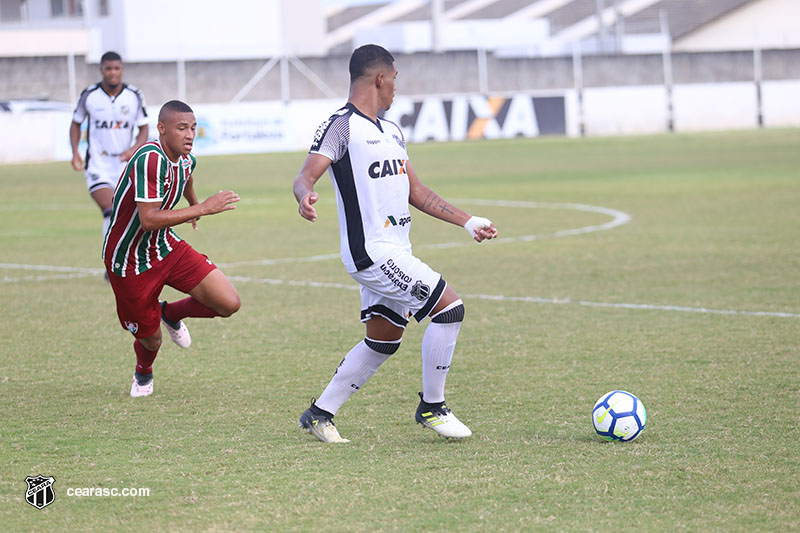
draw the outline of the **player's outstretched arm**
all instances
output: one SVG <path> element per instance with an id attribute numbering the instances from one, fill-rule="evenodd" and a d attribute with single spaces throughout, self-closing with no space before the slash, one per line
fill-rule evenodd
<path id="1" fill-rule="evenodd" d="M 240 200 L 238 194 L 229 190 L 218 192 L 200 203 L 179 210 L 162 210 L 157 202 L 137 202 L 139 217 L 142 227 L 146 231 L 150 231 L 174 226 L 207 215 L 212 215 L 237 208 L 233 204 Z"/>
<path id="2" fill-rule="evenodd" d="M 421 211 L 434 217 L 465 228 L 469 235 L 478 242 L 497 237 L 498 232 L 493 223 L 485 218 L 473 216 L 441 198 L 438 194 L 428 187 L 421 183 L 412 166 L 408 161 L 406 167 L 410 184 L 409 203 Z"/>
<path id="3" fill-rule="evenodd" d="M 317 213 L 313 205 L 318 200 L 319 196 L 313 189 L 313 187 L 330 165 L 331 160 L 324 156 L 317 154 L 309 154 L 293 184 L 293 191 L 296 199 L 299 205 L 298 210 L 300 216 L 312 222 L 316 221 Z"/>

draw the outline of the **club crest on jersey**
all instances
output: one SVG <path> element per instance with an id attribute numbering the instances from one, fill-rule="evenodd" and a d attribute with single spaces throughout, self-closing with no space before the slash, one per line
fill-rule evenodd
<path id="1" fill-rule="evenodd" d="M 374 161 L 369 167 L 368 172 L 371 178 L 376 179 L 382 178 L 388 176 L 406 174 L 406 169 L 405 167 L 407 160 L 399 159 L 391 159 L 393 160 Z"/>
<path id="2" fill-rule="evenodd" d="M 39 475 L 37 476 L 31 476 L 26 478 L 27 488 L 25 495 L 26 502 L 40 510 L 53 502 L 55 498 L 53 487 L 55 480 L 53 477 Z"/>
<path id="3" fill-rule="evenodd" d="M 430 287 L 418 280 L 411 288 L 410 294 L 419 300 L 423 301 L 429 297 L 430 293 Z"/>
<path id="4" fill-rule="evenodd" d="M 124 324 L 126 329 L 130 331 L 132 334 L 136 334 L 139 326 L 137 322 L 135 322 L 125 321 Z"/>
<path id="5" fill-rule="evenodd" d="M 130 109 L 127 105 L 123 105 L 120 109 L 122 113 L 127 115 L 129 113 Z"/>
<path id="6" fill-rule="evenodd" d="M 189 168 L 191 165 L 191 160 L 188 158 L 184 158 L 182 161 L 182 165 L 184 169 Z"/>

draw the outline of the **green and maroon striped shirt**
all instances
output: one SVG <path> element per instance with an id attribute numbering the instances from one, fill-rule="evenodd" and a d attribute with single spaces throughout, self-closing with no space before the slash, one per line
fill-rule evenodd
<path id="1" fill-rule="evenodd" d="M 141 274 L 165 258 L 181 240 L 171 227 L 145 232 L 141 227 L 137 202 L 158 202 L 162 210 L 172 209 L 179 203 L 187 183 L 196 165 L 196 159 L 192 154 L 180 157 L 177 163 L 172 163 L 167 157 L 158 141 L 152 141 L 141 146 L 134 154 L 128 163 L 115 190 L 111 223 L 105 237 L 102 256 L 105 262 L 115 274 L 122 277 Z"/>

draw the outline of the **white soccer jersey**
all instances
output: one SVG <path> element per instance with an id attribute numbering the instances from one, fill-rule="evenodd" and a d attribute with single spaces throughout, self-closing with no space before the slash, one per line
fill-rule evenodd
<path id="1" fill-rule="evenodd" d="M 123 84 L 121 92 L 115 97 L 109 96 L 103 89 L 100 82 L 85 89 L 81 94 L 73 116 L 73 121 L 80 124 L 88 118 L 87 132 L 88 146 L 85 161 L 87 177 L 90 182 L 90 191 L 94 182 L 103 183 L 110 183 L 115 186 L 126 163 L 120 160 L 120 155 L 133 144 L 136 127 L 147 124 L 147 116 L 144 97 L 140 90 L 133 86 Z"/>
<path id="2" fill-rule="evenodd" d="M 409 236 L 411 217 L 409 210 L 409 183 L 406 167 L 408 159 L 404 137 L 399 126 L 392 122 L 379 118 L 374 122 L 349 102 L 319 126 L 309 152 L 323 155 L 332 161 L 329 171 L 336 193 L 340 234 L 341 257 L 347 271 L 352 273 L 368 267 L 399 247 L 411 252 Z"/>

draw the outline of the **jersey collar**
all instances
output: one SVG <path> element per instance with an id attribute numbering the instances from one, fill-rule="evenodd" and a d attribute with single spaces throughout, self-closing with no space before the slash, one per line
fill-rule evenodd
<path id="1" fill-rule="evenodd" d="M 345 107 L 349 109 L 358 115 L 369 121 L 377 127 L 381 133 L 384 133 L 383 129 L 380 123 L 380 120 L 374 120 L 360 111 L 355 105 L 350 102 L 348 102 Z"/>

